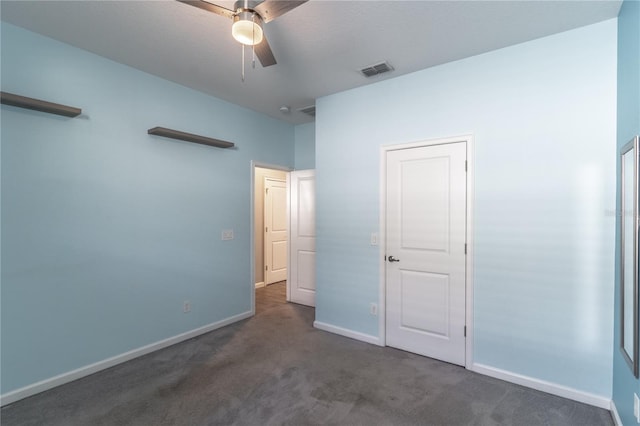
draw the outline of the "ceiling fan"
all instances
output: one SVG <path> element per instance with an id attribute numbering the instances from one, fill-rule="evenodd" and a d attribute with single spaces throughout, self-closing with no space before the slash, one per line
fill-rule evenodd
<path id="1" fill-rule="evenodd" d="M 233 37 L 243 45 L 252 46 L 256 55 L 264 68 L 276 64 L 275 58 L 262 29 L 263 23 L 267 23 L 299 6 L 309 0 L 266 0 L 262 1 L 244 0 L 235 1 L 233 10 L 202 0 L 176 0 L 178 1 L 228 18 L 233 19 L 232 32 Z"/>

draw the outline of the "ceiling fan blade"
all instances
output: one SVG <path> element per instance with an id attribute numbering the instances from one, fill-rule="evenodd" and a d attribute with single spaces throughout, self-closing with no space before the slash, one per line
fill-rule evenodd
<path id="1" fill-rule="evenodd" d="M 269 22 L 274 19 L 284 14 L 306 2 L 307 0 L 266 0 L 254 7 L 254 9 L 261 17 L 265 23 Z"/>
<path id="2" fill-rule="evenodd" d="M 276 61 L 272 51 L 265 36 L 262 41 L 258 44 L 254 46 L 256 56 L 257 56 L 261 63 L 263 67 L 267 67 L 276 64 Z"/>
<path id="3" fill-rule="evenodd" d="M 227 9 L 221 6 L 210 3 L 206 1 L 200 0 L 176 0 L 182 3 L 186 4 L 208 11 L 228 18 L 233 19 L 234 14 L 234 10 Z"/>

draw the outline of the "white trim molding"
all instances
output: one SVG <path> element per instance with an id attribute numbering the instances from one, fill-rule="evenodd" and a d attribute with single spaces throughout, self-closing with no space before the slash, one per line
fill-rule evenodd
<path id="1" fill-rule="evenodd" d="M 264 281 L 256 283 L 255 282 L 255 287 L 256 289 L 265 287 L 266 286 L 264 282 Z"/>
<path id="2" fill-rule="evenodd" d="M 19 400 L 70 382 L 87 376 L 133 359 L 187 340 L 220 328 L 253 316 L 252 312 L 249 311 L 177 335 L 103 360 L 35 383 L 4 394 L 0 396 L 0 406 L 10 404 Z"/>
<path id="3" fill-rule="evenodd" d="M 613 419 L 616 426 L 623 426 L 623 424 L 618 412 L 615 404 L 613 400 L 611 400 L 610 411 Z"/>
<path id="4" fill-rule="evenodd" d="M 466 237 L 467 247 L 466 270 L 466 343 L 465 366 L 468 370 L 473 364 L 474 321 L 474 262 L 475 256 L 474 233 L 475 199 L 475 145 L 473 135 L 467 135 L 463 137 L 466 141 L 467 155 L 467 211 L 466 224 L 467 228 Z"/>
<path id="5" fill-rule="evenodd" d="M 594 394 L 582 391 L 562 385 L 519 374 L 504 370 L 481 364 L 473 363 L 471 370 L 477 373 L 485 375 L 509 382 L 565 398 L 591 405 L 600 408 L 609 410 L 613 407 L 611 399 L 604 396 Z"/>
<path id="6" fill-rule="evenodd" d="M 379 337 L 372 335 L 359 332 L 318 321 L 314 321 L 313 326 L 318 329 L 346 337 L 365 342 L 371 344 L 379 346 L 383 346 L 380 341 Z"/>

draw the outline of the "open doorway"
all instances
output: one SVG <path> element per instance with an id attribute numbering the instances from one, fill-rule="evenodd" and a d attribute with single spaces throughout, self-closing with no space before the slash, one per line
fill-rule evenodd
<path id="1" fill-rule="evenodd" d="M 315 170 L 292 171 L 282 167 L 252 162 L 251 167 L 252 226 L 251 241 L 253 246 L 251 262 L 251 304 L 253 312 L 256 313 L 258 297 L 263 304 L 266 293 L 270 303 L 283 303 L 290 302 L 315 307 Z"/>
<path id="2" fill-rule="evenodd" d="M 278 299 L 272 302 L 286 303 L 286 285 L 288 262 L 288 243 L 287 239 L 288 229 L 287 181 L 288 169 L 268 165 L 254 164 L 253 170 L 254 224 L 254 286 L 256 290 L 270 286 L 269 293 L 270 297 Z"/>

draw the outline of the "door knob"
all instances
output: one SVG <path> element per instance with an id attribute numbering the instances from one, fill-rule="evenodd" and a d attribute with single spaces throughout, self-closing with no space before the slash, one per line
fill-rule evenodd
<path id="1" fill-rule="evenodd" d="M 393 256 L 389 256 L 388 259 L 389 262 L 399 262 L 399 259 L 395 259 Z"/>

